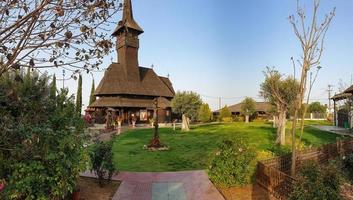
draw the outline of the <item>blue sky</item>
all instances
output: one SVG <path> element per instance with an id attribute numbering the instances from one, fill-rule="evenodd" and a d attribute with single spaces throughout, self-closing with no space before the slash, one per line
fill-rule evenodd
<path id="1" fill-rule="evenodd" d="M 301 53 L 298 42 L 287 19 L 289 15 L 295 13 L 296 5 L 296 0 L 155 0 L 132 0 L 135 19 L 145 31 L 140 37 L 139 61 L 141 66 L 149 67 L 153 64 L 156 72 L 163 77 L 169 75 L 176 90 L 190 90 L 201 94 L 204 101 L 210 104 L 213 109 L 218 108 L 218 99 L 213 97 L 223 97 L 222 106 L 240 102 L 246 96 L 259 98 L 259 86 L 263 80 L 263 71 L 266 66 L 274 66 L 284 74 L 293 74 L 290 57 L 299 58 Z M 325 49 L 321 64 L 323 68 L 320 74 L 312 95 L 312 99 L 327 103 L 327 85 L 332 83 L 337 91 L 339 79 L 350 84 L 353 71 L 353 0 L 322 0 L 320 11 L 321 15 L 336 7 L 336 16 L 327 34 Z M 88 74 L 84 75 L 83 103 L 87 106 L 92 77 Z M 311 12 L 312 0 L 302 0 L 301 3 L 307 10 Z M 76 92 L 76 81 L 70 80 L 66 84 L 72 92 Z M 115 62 L 118 56 L 114 53 L 106 57 L 105 68 L 111 61 L 111 57 Z M 94 76 L 97 86 L 104 73 L 95 73 Z M 119 21 L 121 16 L 117 16 L 115 21 Z M 56 74 L 60 77 L 61 73 Z"/>

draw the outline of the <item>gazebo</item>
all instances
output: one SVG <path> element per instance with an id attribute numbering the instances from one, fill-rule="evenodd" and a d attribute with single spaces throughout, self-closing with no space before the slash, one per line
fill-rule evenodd
<path id="1" fill-rule="evenodd" d="M 337 106 L 338 101 L 349 100 L 352 102 L 353 102 L 353 85 L 351 86 L 343 92 L 335 95 L 332 99 L 334 102 L 334 125 L 337 126 L 347 128 L 352 128 L 353 126 L 353 112 L 352 107 L 353 105 L 348 103 L 348 106 L 341 108 Z"/>

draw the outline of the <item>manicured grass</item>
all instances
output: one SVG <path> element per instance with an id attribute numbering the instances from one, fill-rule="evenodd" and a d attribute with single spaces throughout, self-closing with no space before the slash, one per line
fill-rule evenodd
<path id="1" fill-rule="evenodd" d="M 276 131 L 270 123 L 260 122 L 253 122 L 249 124 L 238 122 L 239 123 L 203 125 L 194 127 L 188 132 L 174 131 L 169 128 L 160 128 L 160 137 L 162 142 L 170 147 L 170 151 L 160 152 L 150 152 L 143 149 L 144 145 L 148 144 L 152 136 L 152 129 L 141 129 L 129 131 L 118 137 L 114 143 L 113 152 L 114 150 L 114 163 L 118 170 L 127 171 L 176 171 L 202 169 L 206 169 L 211 155 L 216 151 L 218 143 L 227 138 L 243 136 L 248 138 L 251 146 L 258 151 L 271 151 L 278 155 L 280 152 L 274 143 Z M 311 127 L 307 127 L 303 136 L 303 140 L 306 145 L 318 146 L 322 144 L 335 142 L 337 135 L 315 129 Z"/>

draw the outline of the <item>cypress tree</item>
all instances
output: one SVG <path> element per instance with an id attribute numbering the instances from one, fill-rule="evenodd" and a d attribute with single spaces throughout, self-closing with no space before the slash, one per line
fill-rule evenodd
<path id="1" fill-rule="evenodd" d="M 93 78 L 92 84 L 90 96 L 89 105 L 90 105 L 94 102 L 96 101 L 96 97 L 94 95 L 95 87 L 95 83 Z"/>
<path id="2" fill-rule="evenodd" d="M 79 75 L 78 84 L 77 92 L 76 101 L 76 111 L 79 116 L 81 115 L 82 107 L 82 77 L 83 76 Z"/>
<path id="3" fill-rule="evenodd" d="M 50 98 L 55 99 L 56 97 L 56 89 L 57 91 L 56 84 L 56 78 L 55 74 L 54 74 L 52 82 L 50 88 Z"/>

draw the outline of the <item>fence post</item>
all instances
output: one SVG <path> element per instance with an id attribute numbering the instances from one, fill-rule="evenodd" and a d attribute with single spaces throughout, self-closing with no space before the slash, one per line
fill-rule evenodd
<path id="1" fill-rule="evenodd" d="M 313 117 L 313 113 L 310 113 L 310 118 L 312 121 Z"/>
<path id="2" fill-rule="evenodd" d="M 340 139 L 339 138 L 336 142 L 337 151 L 339 156 L 342 157 L 343 156 L 343 152 L 342 145 L 343 147 L 342 143 L 342 140 Z"/>

